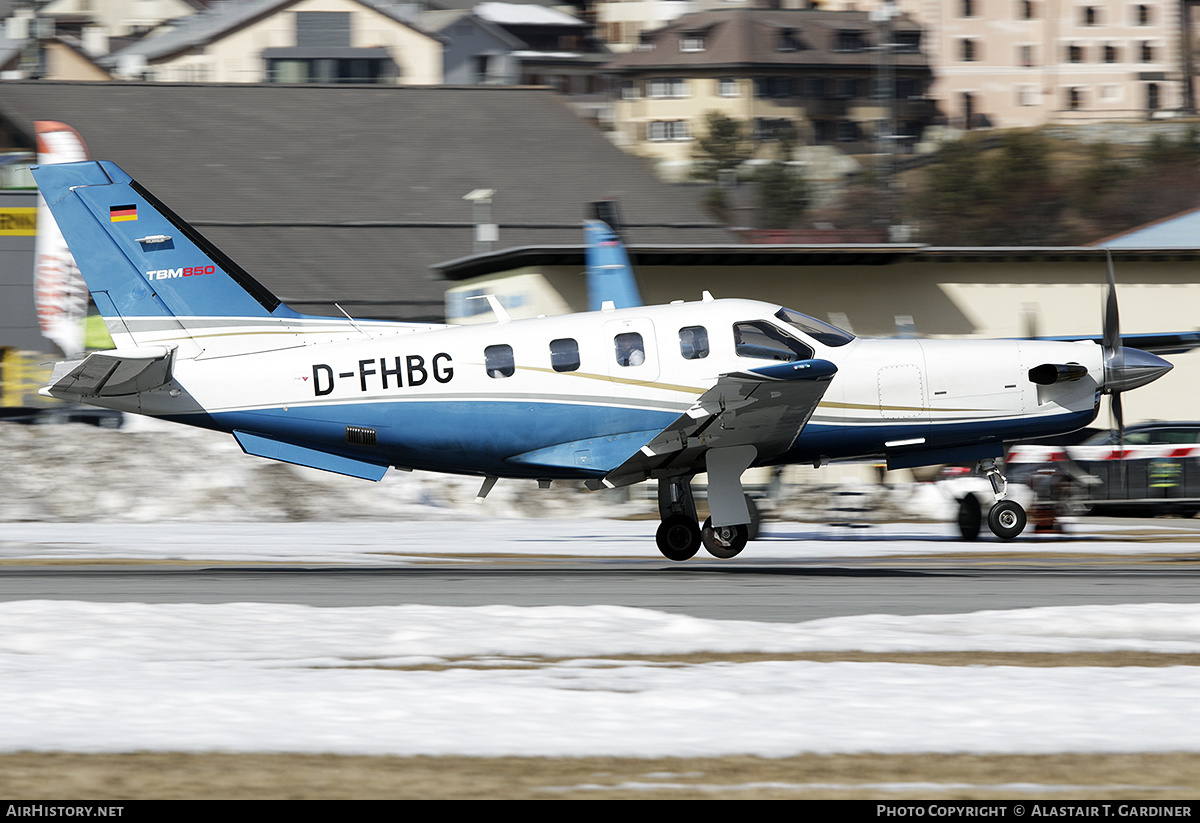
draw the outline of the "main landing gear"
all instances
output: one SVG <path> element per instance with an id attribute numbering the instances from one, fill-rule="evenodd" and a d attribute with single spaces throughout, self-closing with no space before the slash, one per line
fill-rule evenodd
<path id="1" fill-rule="evenodd" d="M 1020 535 L 1026 526 L 1027 518 L 1025 511 L 1018 502 L 1004 498 L 1007 492 L 1007 480 L 992 460 L 980 461 L 979 469 L 990 481 L 995 500 L 987 514 L 987 522 L 990 530 L 1001 540 L 1011 540 Z M 977 538 L 982 524 L 982 509 L 979 498 L 972 492 L 968 492 L 960 501 L 957 520 L 961 535 L 966 540 L 973 540 Z"/>
<path id="2" fill-rule="evenodd" d="M 690 486 L 691 477 L 687 475 L 660 479 L 658 487 L 659 506 L 662 522 L 656 533 L 656 542 L 662 554 L 672 561 L 684 561 L 693 557 L 702 545 L 714 557 L 724 559 L 735 557 L 744 549 L 752 534 L 757 532 L 758 513 L 753 503 L 747 496 L 746 501 L 752 519 L 752 523 L 713 527 L 711 517 L 700 527 Z"/>

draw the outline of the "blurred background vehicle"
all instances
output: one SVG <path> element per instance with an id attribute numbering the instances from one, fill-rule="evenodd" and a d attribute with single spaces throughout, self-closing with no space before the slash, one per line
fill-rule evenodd
<path id="1" fill-rule="evenodd" d="M 1069 446 L 1022 444 L 1013 447 L 1007 458 L 1009 481 L 1036 487 L 1039 476 L 1057 475 L 1070 484 L 1090 515 L 1168 515 L 1192 517 L 1200 512 L 1200 422 L 1157 422 L 1131 426 L 1125 431 L 1123 440 L 1117 432 L 1101 432 L 1077 445 Z"/>

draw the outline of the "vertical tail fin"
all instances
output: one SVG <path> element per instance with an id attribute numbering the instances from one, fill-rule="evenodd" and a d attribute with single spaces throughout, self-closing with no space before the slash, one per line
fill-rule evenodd
<path id="1" fill-rule="evenodd" d="M 102 315 L 125 322 L 138 318 L 231 317 L 296 317 L 294 312 L 116 165 L 102 160 L 33 167 L 33 175 L 74 256 Z"/>
<path id="2" fill-rule="evenodd" d="M 626 308 L 642 306 L 642 302 L 626 250 L 617 233 L 601 220 L 584 220 L 585 232 L 587 279 L 590 311 L 600 310 L 605 302 L 612 302 L 616 308 Z"/>

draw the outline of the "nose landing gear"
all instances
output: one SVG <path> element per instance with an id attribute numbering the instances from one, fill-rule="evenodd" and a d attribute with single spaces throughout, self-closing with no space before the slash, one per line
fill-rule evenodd
<path id="1" fill-rule="evenodd" d="M 987 520 L 990 530 L 1001 540 L 1011 540 L 1021 534 L 1027 523 L 1026 513 L 1020 504 L 1012 500 L 1005 499 L 1007 492 L 1007 480 L 991 459 L 980 461 L 979 468 L 990 482 L 996 501 L 988 512 Z"/>

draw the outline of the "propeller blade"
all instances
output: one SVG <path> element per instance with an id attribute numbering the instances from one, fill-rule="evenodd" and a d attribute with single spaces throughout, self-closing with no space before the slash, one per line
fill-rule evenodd
<path id="1" fill-rule="evenodd" d="M 1124 360 L 1124 351 L 1121 343 L 1119 313 L 1116 291 L 1114 267 L 1111 252 L 1106 248 L 1107 264 L 1107 285 L 1103 318 L 1102 346 L 1105 370 L 1106 391 L 1111 393 L 1113 384 L 1123 372 Z"/>
<path id="2" fill-rule="evenodd" d="M 1039 308 L 1037 304 L 1033 303 L 1026 303 L 1022 305 L 1021 315 L 1024 334 L 1022 335 L 1026 339 L 1037 339 L 1039 335 Z"/>
<path id="3" fill-rule="evenodd" d="M 1114 351 L 1121 346 L 1119 315 L 1117 300 L 1114 269 L 1111 251 L 1106 249 L 1107 259 L 1107 289 L 1103 322 L 1103 333 L 1102 342 L 1106 351 Z"/>

